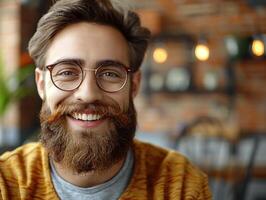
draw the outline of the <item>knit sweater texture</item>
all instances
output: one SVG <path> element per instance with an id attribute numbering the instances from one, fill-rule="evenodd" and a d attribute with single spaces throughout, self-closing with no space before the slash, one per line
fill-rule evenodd
<path id="1" fill-rule="evenodd" d="M 135 140 L 133 144 L 134 162 L 134 169 L 130 183 L 121 196 L 120 200 L 196 200 L 208 200 L 212 198 L 209 190 L 207 176 L 194 166 L 183 156 L 175 151 L 161 148 L 150 144 Z M 59 199 L 52 183 L 48 155 L 41 143 L 29 143 L 18 148 L 13 151 L 4 153 L 0 158 L 0 199 L 7 200 L 29 200 L 33 199 L 44 200 L 59 200 Z"/>

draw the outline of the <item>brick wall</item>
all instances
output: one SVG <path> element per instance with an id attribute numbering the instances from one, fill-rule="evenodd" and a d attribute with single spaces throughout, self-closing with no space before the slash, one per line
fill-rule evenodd
<path id="1" fill-rule="evenodd" d="M 8 1 L 1 1 L 0 4 L 0 53 L 2 57 L 4 65 L 4 69 L 7 76 L 11 74 L 16 70 L 19 65 L 20 39 L 20 15 L 19 17 L 20 10 L 20 6 L 18 1 L 14 0 Z M 4 124 L 8 131 L 10 137 L 14 139 L 14 143 L 18 143 L 18 135 L 19 113 L 18 109 L 17 104 L 12 104 L 9 108 L 4 118 Z"/>
<path id="2" fill-rule="evenodd" d="M 235 85 L 235 92 L 232 97 L 226 94 L 208 94 L 200 95 L 191 93 L 187 94 L 163 95 L 152 95 L 149 100 L 141 97 L 137 101 L 140 109 L 139 122 L 140 129 L 144 131 L 153 131 L 160 130 L 163 132 L 177 131 L 179 125 L 185 124 L 198 116 L 207 114 L 219 118 L 230 126 L 233 124 L 233 129 L 238 130 L 242 133 L 251 132 L 259 132 L 266 133 L 266 92 L 265 88 L 266 80 L 266 59 L 252 59 L 250 58 L 236 61 L 231 63 L 236 76 Z M 199 39 L 202 33 L 206 36 L 210 50 L 210 57 L 208 61 L 204 62 L 195 61 L 193 70 L 195 74 L 195 81 L 197 86 L 202 87 L 202 82 L 204 71 L 213 70 L 220 71 L 227 67 L 229 59 L 226 52 L 224 40 L 227 35 L 234 35 L 241 37 L 250 36 L 257 33 L 262 33 L 266 34 L 266 7 L 252 7 L 247 4 L 247 1 L 238 0 L 232 1 L 190 1 L 158 0 L 148 8 L 149 12 L 152 9 L 160 14 L 160 21 L 161 27 L 156 27 L 156 30 L 161 30 L 161 33 L 167 32 L 173 34 L 184 33 L 193 37 L 196 42 Z M 150 23 L 143 18 L 144 24 L 152 26 L 157 23 Z M 145 13 L 146 5 L 140 13 Z M 167 68 L 167 66 L 162 65 L 161 68 Z M 142 6 L 137 6 L 140 11 Z M 168 59 L 176 59 L 170 57 Z"/>

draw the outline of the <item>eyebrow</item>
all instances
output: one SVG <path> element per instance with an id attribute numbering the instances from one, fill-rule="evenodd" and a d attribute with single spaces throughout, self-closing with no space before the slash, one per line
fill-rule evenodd
<path id="1" fill-rule="evenodd" d="M 60 59 L 59 59 L 55 62 L 52 64 L 47 65 L 47 66 L 56 65 L 62 63 L 66 63 L 73 64 L 81 66 L 84 66 L 85 64 L 85 60 L 77 58 L 62 58 Z"/>
<path id="2" fill-rule="evenodd" d="M 108 66 L 112 65 L 113 66 L 124 66 L 128 68 L 128 66 L 117 60 L 112 60 L 109 59 L 105 60 L 101 60 L 96 62 L 96 68 L 97 68 L 101 66 Z"/>
<path id="3" fill-rule="evenodd" d="M 85 61 L 84 59 L 76 58 L 63 58 L 59 59 L 55 62 L 52 64 L 46 66 L 56 65 L 62 63 L 66 63 L 78 65 L 82 67 L 85 67 Z M 116 60 L 107 59 L 105 60 L 100 60 L 96 62 L 95 68 L 97 68 L 101 66 L 111 66 L 109 65 L 116 66 L 124 66 L 128 68 L 130 67 L 126 65 L 121 62 L 122 61 Z"/>

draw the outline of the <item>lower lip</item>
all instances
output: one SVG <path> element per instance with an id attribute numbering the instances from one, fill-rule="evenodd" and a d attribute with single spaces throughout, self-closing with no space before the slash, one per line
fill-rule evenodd
<path id="1" fill-rule="evenodd" d="M 104 119 L 93 121 L 86 121 L 78 120 L 68 116 L 67 118 L 69 119 L 70 123 L 76 126 L 77 126 L 85 128 L 95 128 L 102 124 L 105 120 Z"/>

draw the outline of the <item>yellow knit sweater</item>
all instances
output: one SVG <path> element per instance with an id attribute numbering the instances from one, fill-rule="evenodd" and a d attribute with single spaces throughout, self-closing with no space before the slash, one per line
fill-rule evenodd
<path id="1" fill-rule="evenodd" d="M 207 177 L 196 168 L 189 163 L 188 160 L 181 155 L 173 151 L 169 151 L 155 146 L 138 141 L 134 141 L 134 148 L 135 164 L 132 178 L 127 188 L 119 199 L 124 200 L 146 200 L 150 199 L 159 200 L 177 200 L 181 199 L 192 200 L 207 200 L 212 198 L 209 191 Z M 3 154 L 0 158 L 0 199 L 7 200 L 17 200 L 21 199 L 26 200 L 36 199 L 41 200 L 50 200 L 59 199 L 53 186 L 51 178 L 47 153 L 40 143 L 30 143 L 18 148 L 14 151 Z"/>

